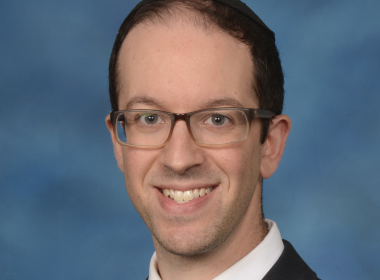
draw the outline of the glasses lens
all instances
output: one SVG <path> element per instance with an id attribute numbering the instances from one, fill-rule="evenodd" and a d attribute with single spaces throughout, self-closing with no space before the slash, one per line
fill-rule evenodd
<path id="1" fill-rule="evenodd" d="M 191 116 L 190 120 L 190 124 L 193 135 L 199 143 L 213 145 L 235 143 L 245 140 L 247 136 L 249 127 L 246 115 L 243 111 L 237 110 L 227 110 L 219 109 L 217 110 L 207 110 L 199 112 Z"/>
<path id="2" fill-rule="evenodd" d="M 145 110 L 139 111 L 130 111 L 119 114 L 116 119 L 116 128 L 118 139 L 122 142 L 130 145 L 143 146 L 157 146 L 163 144 L 169 137 L 171 125 L 171 120 L 169 115 L 158 111 L 149 111 Z"/>

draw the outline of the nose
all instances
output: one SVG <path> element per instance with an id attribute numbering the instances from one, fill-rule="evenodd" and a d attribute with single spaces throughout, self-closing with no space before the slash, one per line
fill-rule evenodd
<path id="1" fill-rule="evenodd" d="M 171 137 L 167 145 L 163 147 L 163 151 L 160 158 L 162 164 L 169 168 L 173 171 L 178 174 L 182 174 L 186 172 L 189 168 L 200 165 L 204 162 L 205 159 L 202 148 L 194 142 L 189 132 L 185 120 L 178 120 L 175 124 Z"/>

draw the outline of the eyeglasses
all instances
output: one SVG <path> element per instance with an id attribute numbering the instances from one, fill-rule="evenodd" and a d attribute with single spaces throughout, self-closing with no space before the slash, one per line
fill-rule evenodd
<path id="1" fill-rule="evenodd" d="M 272 111 L 260 109 L 236 108 L 211 108 L 182 114 L 178 114 L 156 110 L 135 110 L 113 111 L 110 114 L 116 138 L 120 144 L 129 146 L 145 148 L 158 148 L 167 144 L 171 137 L 176 121 L 181 120 L 185 120 L 189 132 L 194 141 L 201 146 L 219 146 L 241 142 L 247 139 L 250 128 L 251 121 L 255 118 L 261 118 L 272 119 L 275 115 Z"/>

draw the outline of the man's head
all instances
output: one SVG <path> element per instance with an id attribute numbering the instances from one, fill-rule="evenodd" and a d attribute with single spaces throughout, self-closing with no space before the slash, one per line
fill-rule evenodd
<path id="1" fill-rule="evenodd" d="M 227 107 L 270 109 L 277 114 L 281 114 L 283 94 L 283 77 L 272 35 L 247 19 L 241 20 L 242 15 L 226 6 L 209 1 L 161 1 L 150 4 L 157 7 L 152 12 L 149 7 L 141 8 L 145 16 L 134 14 L 139 20 L 130 19 L 134 24 L 123 23 L 115 44 L 110 64 L 110 91 L 113 110 L 150 109 L 183 114 L 201 109 Z M 250 124 L 250 129 L 246 140 L 237 144 L 214 147 L 203 147 L 195 143 L 190 135 L 185 122 L 181 120 L 176 122 L 169 142 L 161 148 L 148 149 L 122 145 L 115 139 L 114 128 L 108 116 L 106 121 L 112 137 L 119 167 L 124 172 L 127 190 L 132 202 L 152 233 L 157 252 L 191 256 L 233 244 L 242 239 L 251 231 L 259 232 L 263 225 L 261 207 L 261 180 L 270 177 L 279 163 L 290 127 L 289 118 L 281 115 L 273 119 L 269 127 L 267 137 L 263 139 L 260 119 L 254 119 Z M 165 190 L 198 192 L 212 187 L 211 193 L 182 204 L 176 202 L 164 195 Z M 253 34 L 247 34 L 250 25 Z M 232 30 L 225 31 L 225 24 Z M 251 45 L 246 43 L 256 38 Z M 269 41 L 272 46 L 264 47 Z M 239 20 L 242 26 L 236 25 Z M 275 77 L 280 80 L 271 81 Z"/>
<path id="2" fill-rule="evenodd" d="M 109 69 L 109 90 L 112 109 L 116 111 L 119 107 L 118 101 L 118 97 L 120 93 L 120 82 L 118 78 L 118 70 L 119 52 L 124 41 L 130 30 L 140 23 L 155 23 L 168 24 L 175 19 L 184 15 L 187 20 L 207 31 L 209 29 L 227 33 L 237 40 L 247 45 L 251 54 L 251 59 L 254 66 L 249 73 L 251 80 L 251 92 L 257 99 L 260 108 L 270 110 L 278 115 L 282 113 L 284 94 L 284 79 L 281 64 L 275 42 L 274 33 L 270 31 L 259 18 L 256 22 L 251 19 L 234 9 L 217 1 L 207 0 L 166 0 L 164 1 L 152 1 L 139 9 L 132 11 L 122 24 L 116 37 L 110 60 Z M 261 119 L 262 124 L 261 141 L 264 142 L 269 125 L 269 120 Z M 238 0 L 232 0 L 231 2 L 241 2 Z M 257 24 L 258 20 L 261 25 Z"/>

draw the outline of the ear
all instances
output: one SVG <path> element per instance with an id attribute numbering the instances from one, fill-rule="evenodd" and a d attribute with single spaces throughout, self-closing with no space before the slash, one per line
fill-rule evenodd
<path id="1" fill-rule="evenodd" d="M 122 147 L 116 140 L 113 126 L 110 119 L 110 115 L 107 115 L 106 119 L 105 119 L 107 127 L 110 133 L 113 144 L 115 156 L 117 161 L 118 166 L 123 173 L 124 171 L 123 162 L 123 158 Z"/>
<path id="2" fill-rule="evenodd" d="M 270 177 L 275 171 L 280 161 L 285 147 L 286 141 L 290 131 L 291 127 L 291 121 L 289 117 L 285 115 L 277 115 L 272 121 L 268 130 L 268 134 L 265 142 L 262 149 L 262 159 L 261 163 L 260 172 L 262 178 L 266 179 Z"/>

